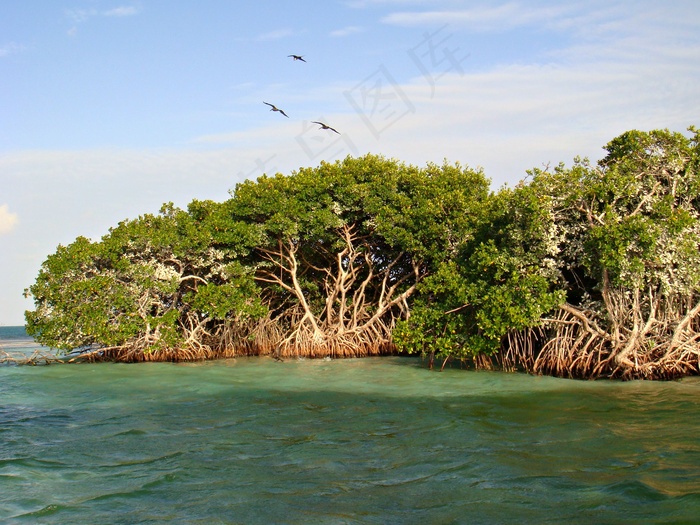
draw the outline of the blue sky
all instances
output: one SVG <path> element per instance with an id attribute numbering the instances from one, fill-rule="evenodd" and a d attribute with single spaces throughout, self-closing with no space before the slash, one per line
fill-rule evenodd
<path id="1" fill-rule="evenodd" d="M 419 165 L 444 159 L 483 169 L 495 188 L 521 180 L 529 168 L 570 161 L 577 155 L 600 159 L 603 145 L 625 130 L 667 128 L 683 133 L 690 124 L 700 125 L 700 3 L 695 0 L 579 1 L 358 0 L 233 2 L 208 0 L 31 0 L 0 3 L 0 310 L 0 325 L 22 324 L 24 310 L 33 307 L 21 294 L 34 280 L 45 256 L 81 235 L 98 239 L 121 220 L 157 211 L 165 201 L 184 207 L 192 198 L 224 200 L 237 182 L 266 173 L 288 173 L 300 167 L 371 152 Z M 312 121 L 326 122 L 341 135 L 319 129 Z M 276 104 L 290 117 L 271 112 L 263 101 Z M 290 54 L 304 55 L 306 62 L 292 61 Z"/>

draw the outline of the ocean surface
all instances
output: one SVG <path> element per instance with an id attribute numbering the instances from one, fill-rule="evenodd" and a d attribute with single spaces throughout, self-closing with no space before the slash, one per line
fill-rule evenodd
<path id="1" fill-rule="evenodd" d="M 0 365 L 0 524 L 531 524 L 556 523 L 577 524 L 700 523 L 700 379 L 691 378 L 676 382 L 586 382 L 506 373 L 459 370 L 428 371 L 421 359 L 393 357 L 343 360 L 289 360 L 281 363 L 267 358 L 243 358 L 192 364 L 98 364 L 30 366 Z M 20 329 L 0 327 L 0 348 L 36 349 Z"/>

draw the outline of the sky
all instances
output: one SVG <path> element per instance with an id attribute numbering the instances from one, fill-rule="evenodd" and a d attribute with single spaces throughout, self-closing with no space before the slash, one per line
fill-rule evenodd
<path id="1" fill-rule="evenodd" d="M 0 2 L 0 325 L 24 325 L 24 311 L 34 306 L 22 291 L 33 283 L 45 258 L 80 235 L 98 240 L 121 221 L 156 212 L 167 201 L 184 208 L 194 199 L 226 200 L 241 181 L 372 152 L 415 165 L 446 161 L 484 170 L 494 190 L 523 180 L 528 169 L 571 162 L 577 156 L 601 159 L 604 145 L 626 130 L 669 129 L 684 133 L 690 125 L 700 125 L 700 3 L 695 0 L 476 1 L 462 0 L 317 0 L 232 2 L 223 0 L 28 0 Z M 313 121 L 325 122 L 340 133 L 321 129 Z M 263 102 L 274 104 L 289 116 L 271 110 Z M 301 54 L 306 62 L 288 57 Z"/>

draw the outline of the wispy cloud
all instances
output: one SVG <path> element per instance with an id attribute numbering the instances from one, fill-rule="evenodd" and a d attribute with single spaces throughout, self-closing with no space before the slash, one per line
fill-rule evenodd
<path id="1" fill-rule="evenodd" d="M 103 12 L 104 16 L 119 17 L 132 16 L 138 14 L 140 10 L 137 6 L 121 6 L 119 7 L 113 8 Z"/>
<path id="2" fill-rule="evenodd" d="M 10 212 L 9 208 L 7 204 L 2 204 L 4 205 L 0 205 L 0 235 L 6 234 L 11 232 L 19 222 L 18 214 Z"/>
<path id="3" fill-rule="evenodd" d="M 442 0 L 349 0 L 344 3 L 349 7 L 354 8 L 363 8 L 375 6 L 392 5 L 407 5 L 430 4 L 438 3 Z"/>
<path id="4" fill-rule="evenodd" d="M 123 5 L 112 8 L 103 10 L 99 10 L 95 8 L 85 9 L 80 8 L 66 9 L 64 12 L 66 17 L 72 24 L 67 33 L 71 36 L 77 35 L 78 26 L 87 22 L 91 19 L 97 17 L 108 17 L 112 18 L 133 16 L 138 14 L 142 10 L 137 5 Z"/>
<path id="5" fill-rule="evenodd" d="M 347 26 L 347 27 L 332 31 L 329 36 L 336 37 L 343 37 L 362 32 L 366 31 L 364 28 L 357 26 Z"/>
<path id="6" fill-rule="evenodd" d="M 77 36 L 78 26 L 84 23 L 92 17 L 97 16 L 97 9 L 88 9 L 72 8 L 70 9 L 64 9 L 64 17 L 71 23 L 71 27 L 66 32 L 68 36 L 72 37 Z"/>
<path id="7" fill-rule="evenodd" d="M 284 29 L 275 30 L 261 34 L 256 37 L 256 40 L 261 41 L 275 40 L 284 38 L 294 35 L 293 30 L 286 28 Z"/>
<path id="8" fill-rule="evenodd" d="M 11 42 L 0 47 L 0 58 L 8 56 L 22 51 L 24 47 L 14 42 Z"/>
<path id="9" fill-rule="evenodd" d="M 383 18 L 382 22 L 389 24 L 404 26 L 447 24 L 466 26 L 476 30 L 504 30 L 525 25 L 542 22 L 549 23 L 560 18 L 572 10 L 565 5 L 559 5 L 536 7 L 530 5 L 526 6 L 518 2 L 509 2 L 498 5 L 492 5 L 456 10 L 442 10 L 401 12 L 391 13 Z"/>
<path id="10" fill-rule="evenodd" d="M 290 136 L 299 131 L 298 123 L 286 121 L 279 124 L 270 125 L 247 129 L 243 131 L 237 131 L 225 133 L 219 133 L 199 136 L 192 139 L 191 143 L 195 145 L 205 145 L 234 146 L 240 148 L 251 148 L 281 137 L 283 132 Z"/>
<path id="11" fill-rule="evenodd" d="M 67 9 L 64 11 L 66 18 L 74 24 L 80 24 L 85 22 L 91 18 L 98 15 L 99 13 L 96 8 L 88 9 L 73 8 L 71 9 Z"/>

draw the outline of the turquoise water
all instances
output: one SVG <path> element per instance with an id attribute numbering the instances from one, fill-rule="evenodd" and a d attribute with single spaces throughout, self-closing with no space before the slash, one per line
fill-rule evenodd
<path id="1" fill-rule="evenodd" d="M 103 364 L 0 367 L 0 523 L 65 524 L 70 523 L 287 524 L 566 523 L 700 523 L 700 381 L 694 378 L 678 382 L 581 382 L 515 374 L 458 370 L 428 371 L 418 359 L 392 357 L 333 361 L 248 358 L 191 364 Z"/>

